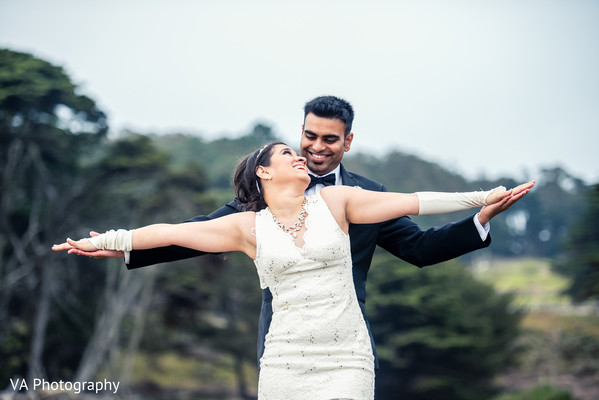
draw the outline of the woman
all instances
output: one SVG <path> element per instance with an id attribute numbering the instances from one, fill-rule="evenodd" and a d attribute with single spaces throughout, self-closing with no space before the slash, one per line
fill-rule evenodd
<path id="1" fill-rule="evenodd" d="M 409 214 L 449 212 L 509 200 L 513 193 L 502 188 L 487 192 L 459 193 L 426 193 L 411 194 L 372 192 L 345 186 L 326 187 L 318 194 L 305 198 L 304 192 L 310 181 L 305 159 L 281 142 L 274 142 L 247 156 L 237 168 L 234 178 L 236 194 L 245 211 L 213 220 L 174 225 L 157 224 L 130 231 L 110 231 L 97 237 L 75 241 L 67 238 L 67 243 L 55 246 L 55 250 L 79 249 L 89 251 L 97 249 L 129 250 L 150 248 L 175 244 L 208 252 L 242 251 L 255 261 L 262 288 L 269 287 L 273 295 L 273 317 L 266 340 L 265 352 L 260 361 L 259 399 L 374 399 L 374 369 L 371 345 L 367 329 L 358 305 L 352 278 L 350 245 L 348 233 L 350 223 L 374 223 Z M 530 182 L 525 189 L 519 188 L 517 196 L 524 195 L 534 183 Z"/>

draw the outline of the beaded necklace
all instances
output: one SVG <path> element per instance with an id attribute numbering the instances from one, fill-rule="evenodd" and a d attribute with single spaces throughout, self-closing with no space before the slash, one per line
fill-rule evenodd
<path id="1" fill-rule="evenodd" d="M 297 238 L 297 232 L 300 230 L 304 223 L 307 212 L 305 207 L 307 203 L 306 197 L 303 199 L 301 210 L 296 221 L 293 225 L 289 227 L 281 223 L 269 207 L 268 209 L 272 216 L 275 222 L 285 233 L 290 234 L 293 238 Z"/>

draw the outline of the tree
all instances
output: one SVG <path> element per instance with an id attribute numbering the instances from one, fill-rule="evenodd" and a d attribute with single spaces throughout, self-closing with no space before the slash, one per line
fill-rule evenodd
<path id="1" fill-rule="evenodd" d="M 456 260 L 439 266 L 417 269 L 404 265 L 398 266 L 398 261 L 388 254 L 378 254 L 375 258 L 369 281 L 368 311 L 380 362 L 380 369 L 377 374 L 377 398 L 385 399 L 408 398 L 412 399 L 445 400 L 458 399 L 462 400 L 488 398 L 493 391 L 492 377 L 512 362 L 511 346 L 518 334 L 518 326 L 521 314 L 511 308 L 511 296 L 496 293 L 492 288 L 473 279 Z"/>
<path id="2" fill-rule="evenodd" d="M 137 274 L 128 273 L 119 259 L 111 262 L 121 268 L 106 268 L 106 263 L 51 253 L 51 244 L 71 235 L 86 236 L 91 228 L 99 231 L 117 226 L 130 227 L 167 220 L 166 213 L 179 209 L 183 215 L 202 211 L 193 195 L 205 188 L 205 175 L 198 167 L 190 166 L 174 171 L 170 169 L 168 156 L 155 148 L 148 137 L 131 134 L 110 141 L 106 139 L 106 118 L 92 100 L 80 94 L 62 69 L 28 54 L 0 50 L 0 169 L 0 328 L 0 378 L 4 381 L 16 376 L 84 381 L 93 377 L 104 365 L 108 354 L 125 354 L 123 362 L 111 363 L 124 386 L 131 369 L 131 360 L 141 339 L 146 311 L 150 304 L 155 270 L 141 271 Z M 122 321 L 131 320 L 127 337 L 123 339 Z"/>
<path id="3" fill-rule="evenodd" d="M 46 372 L 42 361 L 45 350 L 46 332 L 52 312 L 51 299 L 59 286 L 57 262 L 49 256 L 50 251 L 49 240 L 53 233 L 61 234 L 61 228 L 69 228 L 69 215 L 77 208 L 78 200 L 85 195 L 82 163 L 106 134 L 107 128 L 105 116 L 90 98 L 77 93 L 77 89 L 61 67 L 52 65 L 29 54 L 0 49 L 0 172 L 0 254 L 1 258 L 0 277 L 0 343 L 7 341 L 29 349 L 28 362 L 10 354 L 14 369 L 5 371 L 26 374 L 30 377 L 44 377 Z M 65 188 L 69 188 L 69 196 L 63 196 Z"/>
<path id="4" fill-rule="evenodd" d="M 554 257 L 562 252 L 564 243 L 571 225 L 571 221 L 576 220 L 580 217 L 584 207 L 584 200 L 589 188 L 581 179 L 574 177 L 560 167 L 543 169 L 539 178 L 539 185 L 535 188 L 532 196 L 526 202 L 527 223 L 525 241 L 529 254 L 542 255 L 548 257 Z"/>
<path id="5" fill-rule="evenodd" d="M 595 300 L 599 299 L 599 231 L 597 227 L 599 223 L 599 185 L 597 183 L 586 197 L 587 201 L 587 206 L 580 219 L 575 222 L 570 230 L 570 234 L 567 240 L 565 254 L 559 258 L 553 265 L 554 270 L 563 275 L 570 278 L 571 282 L 566 292 L 575 301 Z"/>
<path id="6" fill-rule="evenodd" d="M 219 256 L 215 255 L 202 256 L 199 260 L 186 260 L 171 264 L 159 274 L 153 308 L 148 317 L 157 322 L 149 327 L 144 338 L 143 348 L 151 354 L 159 354 L 166 350 L 174 350 L 183 356 L 195 355 L 201 358 L 210 360 L 211 368 L 207 368 L 203 374 L 199 371 L 195 378 L 201 381 L 207 381 L 215 364 L 220 364 L 234 373 L 239 398 L 250 398 L 256 383 L 256 344 L 261 297 L 257 273 L 252 261 L 243 254 L 233 253 Z"/>

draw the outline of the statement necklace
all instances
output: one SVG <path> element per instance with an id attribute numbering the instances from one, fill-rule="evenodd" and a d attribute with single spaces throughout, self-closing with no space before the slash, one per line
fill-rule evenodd
<path id="1" fill-rule="evenodd" d="M 293 225 L 289 227 L 280 222 L 270 208 L 268 209 L 272 216 L 275 222 L 285 233 L 290 234 L 293 238 L 297 238 L 297 232 L 300 230 L 304 223 L 307 212 L 306 207 L 307 201 L 305 196 L 302 205 L 301 210 L 296 221 Z"/>

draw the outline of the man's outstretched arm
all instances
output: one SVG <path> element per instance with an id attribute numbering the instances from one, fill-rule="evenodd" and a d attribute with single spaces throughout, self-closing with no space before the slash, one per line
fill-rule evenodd
<path id="1" fill-rule="evenodd" d="M 439 227 L 423 230 L 416 224 L 408 218 L 401 218 L 384 223 L 379 236 L 378 244 L 396 256 L 414 265 L 421 267 L 438 263 L 452 259 L 478 249 L 486 247 L 490 244 L 491 239 L 488 235 L 483 241 L 473 218 L 477 218 L 481 226 L 486 225 L 495 216 L 508 209 L 529 192 L 530 188 L 534 185 L 534 181 L 514 188 L 514 194 L 507 202 L 484 206 L 477 215 L 468 217 L 462 220 Z"/>
<path id="2" fill-rule="evenodd" d="M 134 251 L 130 252 L 128 263 L 126 264 L 128 269 L 134 269 L 156 264 L 175 261 L 204 255 L 208 253 L 178 246 L 168 246 L 159 248 Z M 184 222 L 204 221 L 217 218 L 237 212 L 237 200 L 235 199 L 207 216 L 203 215 L 195 217 Z"/>

